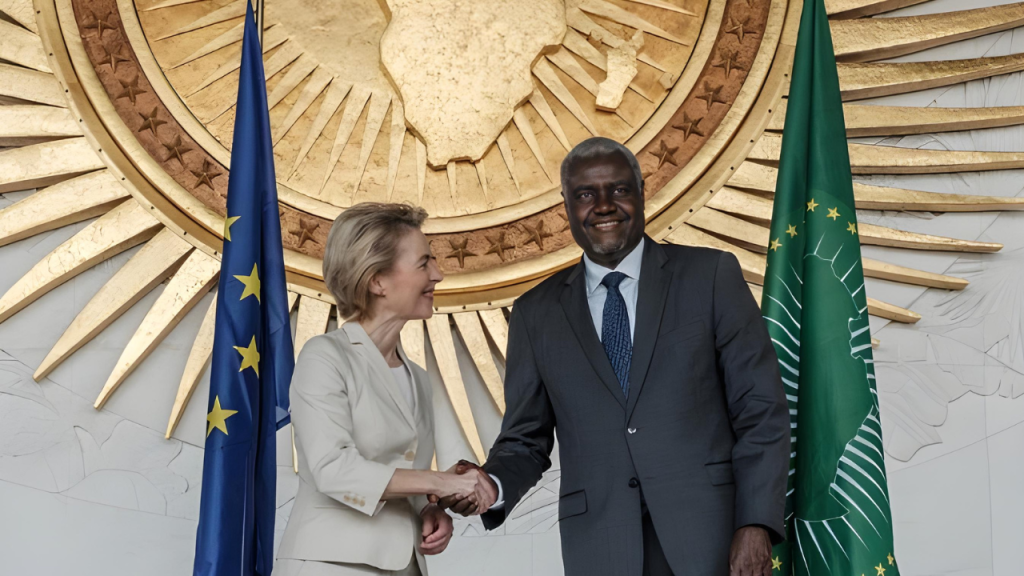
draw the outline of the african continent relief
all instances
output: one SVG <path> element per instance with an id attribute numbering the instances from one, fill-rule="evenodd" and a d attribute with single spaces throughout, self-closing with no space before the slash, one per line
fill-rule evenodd
<path id="1" fill-rule="evenodd" d="M 555 52 L 565 36 L 565 10 L 562 0 L 499 0 L 484 2 L 457 0 L 387 0 L 390 22 L 380 42 L 381 63 L 404 102 L 407 125 L 424 141 L 430 166 L 441 167 L 454 160 L 479 161 L 512 119 L 513 113 L 534 92 L 531 69 L 542 54 Z"/>

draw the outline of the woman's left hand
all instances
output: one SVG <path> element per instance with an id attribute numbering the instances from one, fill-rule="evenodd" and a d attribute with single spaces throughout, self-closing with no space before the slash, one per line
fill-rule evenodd
<path id="1" fill-rule="evenodd" d="M 453 525 L 451 517 L 442 509 L 435 504 L 430 504 L 421 511 L 423 541 L 420 546 L 420 553 L 424 555 L 437 555 L 445 550 L 453 534 Z"/>

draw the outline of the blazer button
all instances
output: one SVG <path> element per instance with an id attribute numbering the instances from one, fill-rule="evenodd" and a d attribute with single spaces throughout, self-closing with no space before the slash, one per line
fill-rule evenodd
<path id="1" fill-rule="evenodd" d="M 634 477 L 629 480 L 628 485 L 631 488 L 637 488 L 640 484 L 637 478 Z"/>
<path id="2" fill-rule="evenodd" d="M 635 428 L 627 428 L 627 432 L 631 435 L 636 433 L 637 429 Z"/>
<path id="3" fill-rule="evenodd" d="M 416 453 L 411 450 L 410 450 L 406 452 L 404 456 L 407 461 L 413 461 L 415 458 L 415 454 Z"/>

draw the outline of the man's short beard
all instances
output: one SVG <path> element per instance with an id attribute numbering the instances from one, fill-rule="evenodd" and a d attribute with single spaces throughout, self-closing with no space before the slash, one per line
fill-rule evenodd
<path id="1" fill-rule="evenodd" d="M 591 245 L 592 249 L 595 253 L 604 255 L 613 254 L 623 249 L 627 242 L 627 238 L 624 236 L 616 241 L 606 242 L 601 244 L 591 241 Z"/>

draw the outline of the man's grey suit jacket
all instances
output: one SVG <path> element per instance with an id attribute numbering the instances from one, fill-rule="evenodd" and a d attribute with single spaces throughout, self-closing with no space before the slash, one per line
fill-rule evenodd
<path id="1" fill-rule="evenodd" d="M 502 482 L 505 506 L 482 515 L 488 530 L 499 525 L 549 466 L 555 433 L 560 447 L 561 478 L 558 511 L 565 573 L 569 576 L 640 576 L 642 569 L 641 490 L 666 556 L 676 576 L 727 576 L 729 548 L 735 529 L 748 525 L 766 526 L 774 542 L 782 540 L 790 442 L 788 410 L 775 353 L 763 320 L 734 255 L 711 249 L 657 244 L 647 237 L 640 279 L 628 398 L 624 396 L 593 325 L 586 296 L 584 263 L 556 274 L 516 300 L 510 320 L 505 389 L 507 408 L 500 433 L 483 468 Z"/>

